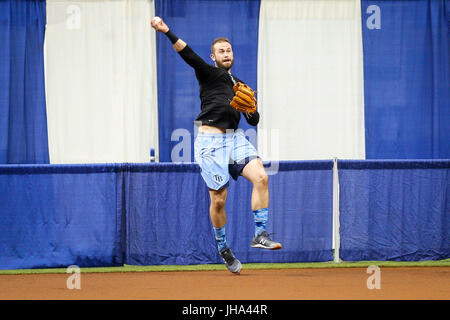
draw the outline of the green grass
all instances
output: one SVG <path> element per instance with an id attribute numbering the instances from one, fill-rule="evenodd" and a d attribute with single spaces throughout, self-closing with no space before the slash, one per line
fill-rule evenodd
<path id="1" fill-rule="evenodd" d="M 338 263 L 330 262 L 300 263 L 249 263 L 243 265 L 243 270 L 281 269 L 319 268 L 354 268 L 356 267 L 365 268 L 371 265 L 376 265 L 379 267 L 450 267 L 450 259 L 444 259 L 446 260 L 430 261 L 404 262 L 386 261 L 371 261 L 349 262 L 342 262 Z M 81 268 L 81 273 L 98 273 L 121 272 L 163 272 L 192 271 L 207 271 L 226 270 L 225 266 L 221 264 L 204 264 L 200 265 L 167 265 L 137 266 L 127 265 L 116 267 L 93 267 Z M 66 273 L 67 268 L 49 268 L 47 269 L 27 269 L 5 270 L 0 270 L 0 275 L 13 274 L 51 274 Z"/>

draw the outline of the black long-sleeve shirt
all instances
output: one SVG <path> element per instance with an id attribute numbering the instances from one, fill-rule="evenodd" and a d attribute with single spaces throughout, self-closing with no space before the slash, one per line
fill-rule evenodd
<path id="1" fill-rule="evenodd" d="M 200 88 L 201 110 L 195 121 L 204 124 L 226 129 L 237 129 L 240 121 L 241 113 L 237 111 L 230 106 L 230 102 L 233 98 L 235 94 L 233 88 L 234 82 L 244 82 L 236 77 L 231 75 L 225 70 L 221 68 L 213 66 L 207 63 L 199 56 L 187 45 L 179 53 L 183 60 L 194 69 Z M 259 114 L 257 111 L 249 115 L 243 114 L 249 124 L 253 126 L 257 125 L 259 121 Z"/>

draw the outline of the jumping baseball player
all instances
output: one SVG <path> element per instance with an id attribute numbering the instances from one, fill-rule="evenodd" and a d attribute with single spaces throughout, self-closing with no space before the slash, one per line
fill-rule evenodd
<path id="1" fill-rule="evenodd" d="M 268 176 L 254 146 L 247 140 L 241 131 L 236 131 L 242 114 L 250 125 L 254 126 L 258 124 L 260 116 L 256 108 L 256 100 L 253 90 L 231 72 L 234 60 L 232 46 L 227 38 L 216 38 L 211 46 L 211 58 L 215 65 L 208 64 L 189 47 L 183 40 L 178 38 L 169 28 L 160 17 L 154 17 L 151 22 L 151 26 L 156 30 L 166 35 L 173 45 L 175 50 L 187 64 L 193 68 L 200 87 L 201 111 L 195 121 L 199 127 L 194 146 L 195 160 L 201 168 L 201 175 L 209 189 L 210 199 L 210 214 L 218 250 L 228 270 L 235 274 L 239 274 L 242 266 L 240 262 L 233 254 L 227 243 L 225 230 L 226 218 L 225 206 L 230 175 L 236 180 L 241 175 L 250 181 L 253 185 L 251 205 L 253 211 L 255 227 L 255 232 L 250 247 L 275 250 L 282 248 L 281 244 L 270 239 L 266 229 L 269 203 Z"/>

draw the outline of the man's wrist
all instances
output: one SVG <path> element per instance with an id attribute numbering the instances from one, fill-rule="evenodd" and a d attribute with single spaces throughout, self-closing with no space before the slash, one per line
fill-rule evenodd
<path id="1" fill-rule="evenodd" d="M 170 40 L 172 44 L 174 44 L 180 39 L 169 29 L 168 31 L 164 33 L 169 39 Z"/>

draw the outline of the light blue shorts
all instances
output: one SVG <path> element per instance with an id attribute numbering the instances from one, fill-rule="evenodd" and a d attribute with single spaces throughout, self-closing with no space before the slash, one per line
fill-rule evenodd
<path id="1" fill-rule="evenodd" d="M 195 140 L 194 147 L 194 154 L 195 160 L 199 165 L 201 169 L 201 174 L 209 189 L 218 190 L 228 186 L 230 174 L 236 181 L 246 164 L 252 160 L 258 157 L 256 149 L 245 137 L 241 129 L 230 133 L 219 134 L 203 133 L 199 132 Z"/>

